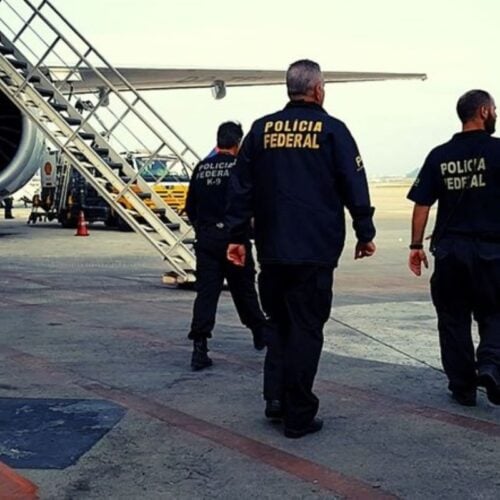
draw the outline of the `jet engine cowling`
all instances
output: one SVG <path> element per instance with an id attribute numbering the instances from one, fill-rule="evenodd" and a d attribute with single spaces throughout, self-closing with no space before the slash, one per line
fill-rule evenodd
<path id="1" fill-rule="evenodd" d="M 46 147 L 42 133 L 30 119 L 26 116 L 0 91 L 0 199 L 10 196 L 26 184 L 43 164 L 46 153 Z"/>

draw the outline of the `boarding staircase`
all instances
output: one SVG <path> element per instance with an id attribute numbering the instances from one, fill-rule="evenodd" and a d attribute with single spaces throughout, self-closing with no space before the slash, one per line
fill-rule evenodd
<path id="1" fill-rule="evenodd" d="M 195 259 L 190 247 L 192 240 L 191 228 L 140 176 L 117 151 L 146 150 L 152 159 L 159 155 L 171 155 L 191 172 L 199 156 L 144 99 L 130 83 L 114 68 L 101 55 L 48 0 L 43 0 L 37 6 L 29 0 L 0 0 L 0 90 L 43 131 L 44 135 L 59 151 L 68 165 L 78 170 L 129 226 L 144 237 L 162 256 L 167 267 L 163 280 L 167 284 L 186 284 L 194 282 Z M 74 82 L 79 80 L 84 72 L 98 82 L 94 91 L 82 96 L 72 91 Z"/>

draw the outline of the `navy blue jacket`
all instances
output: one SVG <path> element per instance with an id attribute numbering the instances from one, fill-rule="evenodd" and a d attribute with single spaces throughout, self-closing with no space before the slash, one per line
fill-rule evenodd
<path id="1" fill-rule="evenodd" d="M 461 235 L 500 242 L 500 139 L 492 137 L 484 130 L 456 133 L 450 141 L 433 149 L 428 156 L 408 195 L 409 199 L 420 205 L 431 206 L 438 200 L 438 211 L 434 233 L 439 239 L 455 235 Z"/>
<path id="2" fill-rule="evenodd" d="M 193 172 L 190 182 L 185 209 L 189 219 L 196 231 L 210 228 L 223 223 L 225 210 L 228 184 L 232 168 L 234 167 L 236 160 L 235 156 L 225 153 L 217 153 L 206 158 L 197 164 Z"/>
<path id="3" fill-rule="evenodd" d="M 344 123 L 332 117 L 319 105 L 302 101 L 291 101 L 283 110 L 256 120 L 244 141 L 230 179 L 225 223 L 230 233 L 230 241 L 234 243 L 242 242 L 247 221 L 253 216 L 255 220 L 255 240 L 260 263 L 297 264 L 310 264 L 336 266 L 344 245 L 345 237 L 344 207 L 348 208 L 353 219 L 353 227 L 359 241 L 370 242 L 375 235 L 367 181 L 361 158 L 354 140 Z"/>

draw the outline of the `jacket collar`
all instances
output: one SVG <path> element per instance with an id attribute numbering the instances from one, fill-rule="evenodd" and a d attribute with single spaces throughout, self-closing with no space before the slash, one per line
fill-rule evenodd
<path id="1" fill-rule="evenodd" d="M 490 136 L 490 134 L 484 130 L 480 129 L 476 130 L 474 130 L 463 132 L 459 132 L 453 135 L 454 140 L 455 139 L 465 139 L 477 137 L 478 138 L 484 136 L 484 137 L 489 136 Z"/>
<path id="2" fill-rule="evenodd" d="M 302 100 L 292 100 L 294 101 L 290 101 L 286 104 L 285 109 L 303 108 L 308 109 L 312 109 L 326 113 L 326 112 L 323 107 L 316 103 Z"/>

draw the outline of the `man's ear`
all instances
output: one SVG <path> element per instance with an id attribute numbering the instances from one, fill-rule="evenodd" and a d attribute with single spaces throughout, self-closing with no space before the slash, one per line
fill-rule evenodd
<path id="1" fill-rule="evenodd" d="M 314 97 L 316 101 L 321 102 L 323 97 L 323 85 L 320 83 L 319 83 L 314 86 Z"/>

